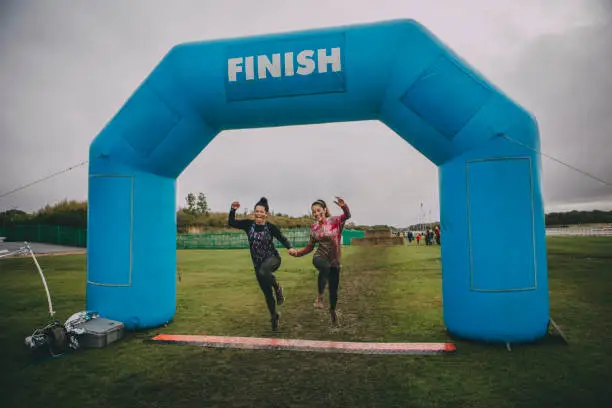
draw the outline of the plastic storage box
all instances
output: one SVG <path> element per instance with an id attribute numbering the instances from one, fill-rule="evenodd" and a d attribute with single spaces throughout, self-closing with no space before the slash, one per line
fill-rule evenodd
<path id="1" fill-rule="evenodd" d="M 100 317 L 87 321 L 77 327 L 85 329 L 85 333 L 79 336 L 79 346 L 86 348 L 100 348 L 108 345 L 122 338 L 124 334 L 124 323 Z"/>

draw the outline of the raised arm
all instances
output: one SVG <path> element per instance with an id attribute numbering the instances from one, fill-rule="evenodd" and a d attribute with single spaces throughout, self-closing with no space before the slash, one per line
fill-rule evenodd
<path id="1" fill-rule="evenodd" d="M 336 197 L 336 199 L 335 204 L 339 206 L 342 209 L 343 213 L 339 218 L 339 223 L 342 227 L 343 226 L 347 220 L 351 218 L 351 215 L 350 210 L 348 206 L 344 200 L 340 197 Z"/>
<path id="2" fill-rule="evenodd" d="M 343 213 L 340 217 L 342 223 L 347 222 L 345 221 L 351 218 L 351 216 L 350 209 L 346 203 L 344 203 L 344 204 L 341 208 L 343 212 Z"/>
<path id="3" fill-rule="evenodd" d="M 268 223 L 270 230 L 270 231 L 275 238 L 280 242 L 281 242 L 286 249 L 291 249 L 294 247 L 293 246 L 290 242 L 276 225 L 269 223 Z"/>
<path id="4" fill-rule="evenodd" d="M 228 221 L 228 225 L 231 227 L 244 230 L 244 231 L 248 231 L 248 227 L 249 228 L 252 221 L 248 220 L 236 220 L 235 217 L 236 210 L 238 209 L 240 205 L 238 202 L 234 202 L 229 212 Z"/>

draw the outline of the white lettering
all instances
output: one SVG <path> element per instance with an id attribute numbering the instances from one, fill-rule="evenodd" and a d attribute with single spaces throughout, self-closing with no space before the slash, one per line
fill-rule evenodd
<path id="1" fill-rule="evenodd" d="M 299 67 L 296 72 L 301 75 L 309 75 L 314 72 L 315 67 L 315 63 L 312 57 L 314 55 L 314 51 L 310 50 L 304 50 L 297 55 L 297 60 Z"/>
<path id="2" fill-rule="evenodd" d="M 228 82 L 238 82 L 239 74 L 243 72 L 245 80 L 265 79 L 270 77 L 279 78 L 283 76 L 293 76 L 297 74 L 304 76 L 314 74 L 316 69 L 318 73 L 336 72 L 342 71 L 341 50 L 340 46 L 334 48 L 311 50 L 303 50 L 296 55 L 292 52 L 276 53 L 269 55 L 264 55 L 229 58 L 227 62 L 228 76 Z"/>
<path id="3" fill-rule="evenodd" d="M 254 56 L 250 56 L 245 58 L 245 66 L 246 80 L 252 80 L 255 78 L 254 71 Z"/>
<path id="4" fill-rule="evenodd" d="M 259 79 L 266 79 L 268 71 L 274 77 L 281 77 L 281 55 L 277 53 L 272 55 L 272 61 L 270 61 L 266 55 L 259 55 L 257 68 L 258 74 Z"/>
<path id="5" fill-rule="evenodd" d="M 294 63 L 293 56 L 293 52 L 286 52 L 285 55 L 285 76 L 293 76 L 295 72 L 294 71 L 294 66 L 293 61 Z"/>
<path id="6" fill-rule="evenodd" d="M 242 66 L 243 58 L 231 58 L 229 59 L 228 60 L 228 78 L 230 82 L 234 82 L 237 80 L 236 77 L 238 72 L 242 72 Z"/>
<path id="7" fill-rule="evenodd" d="M 327 55 L 327 49 L 318 49 L 318 72 L 323 73 L 327 72 L 327 68 L 328 64 L 332 64 L 332 71 L 337 72 L 341 70 L 340 47 L 336 47 L 331 49 L 331 55 Z"/>

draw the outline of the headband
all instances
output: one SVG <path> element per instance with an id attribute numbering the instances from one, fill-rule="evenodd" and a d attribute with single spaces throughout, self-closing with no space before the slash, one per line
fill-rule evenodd
<path id="1" fill-rule="evenodd" d="M 320 200 L 316 200 L 313 205 L 315 204 L 319 204 L 320 205 L 324 208 L 327 208 L 325 203 L 324 201 L 319 199 Z"/>

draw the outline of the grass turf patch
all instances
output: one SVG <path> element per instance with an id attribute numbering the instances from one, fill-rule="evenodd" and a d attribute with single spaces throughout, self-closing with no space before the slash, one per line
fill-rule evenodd
<path id="1" fill-rule="evenodd" d="M 284 288 L 287 299 L 282 309 L 281 332 L 272 333 L 264 299 L 257 284 L 247 250 L 178 251 L 177 313 L 173 322 L 165 327 L 133 333 L 106 348 L 82 350 L 67 357 L 34 361 L 22 340 L 47 321 L 46 301 L 43 288 L 31 258 L 0 260 L 0 339 L 3 366 L 0 389 L 6 407 L 54 406 L 75 407 L 173 407 L 188 406 L 277 407 L 328 406 L 376 407 L 480 407 L 603 406 L 610 397 L 612 354 L 610 325 L 612 278 L 612 240 L 607 238 L 548 238 L 551 315 L 570 338 L 570 346 L 547 342 L 514 347 L 511 354 L 502 346 L 458 341 L 458 354 L 447 356 L 378 356 L 258 350 L 213 349 L 196 347 L 159 345 L 142 342 L 158 333 L 297 338 L 319 340 L 366 341 L 447 341 L 442 319 L 440 252 L 438 246 L 354 247 L 345 248 L 339 295 L 340 328 L 331 327 L 326 309 L 313 310 L 317 282 L 311 256 L 297 259 L 285 256 L 277 275 Z M 85 255 L 38 258 L 48 281 L 59 320 L 85 308 Z"/>

